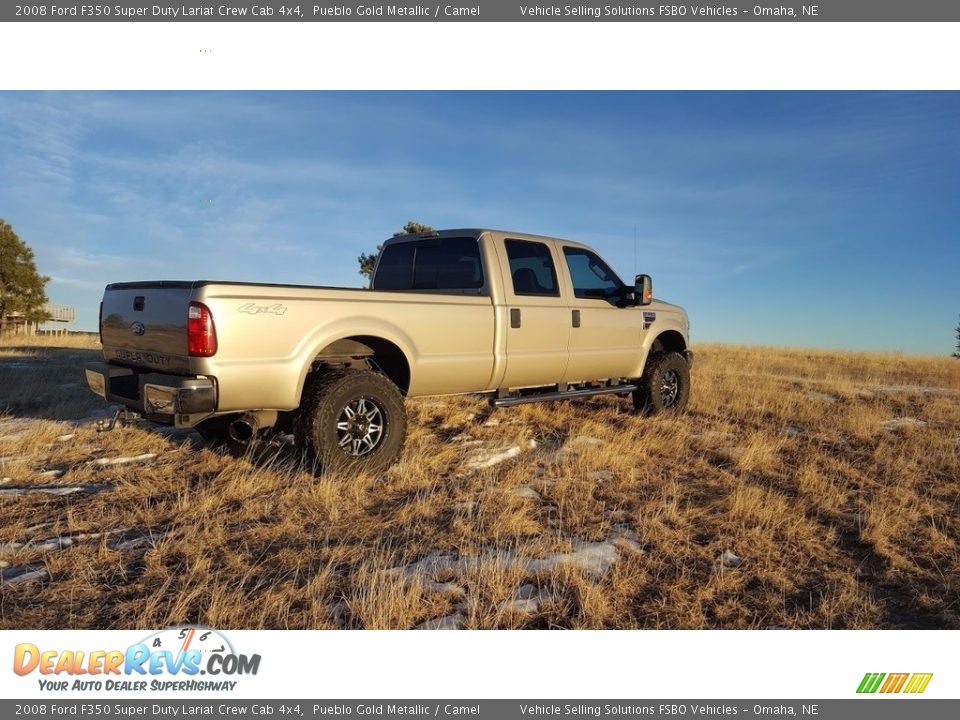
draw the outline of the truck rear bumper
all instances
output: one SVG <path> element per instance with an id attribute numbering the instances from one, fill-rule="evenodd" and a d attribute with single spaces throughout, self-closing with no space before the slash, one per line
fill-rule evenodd
<path id="1" fill-rule="evenodd" d="M 216 384 L 210 377 L 177 376 L 134 369 L 102 362 L 87 364 L 85 369 L 87 382 L 91 390 L 109 402 L 122 404 L 153 419 L 179 425 L 191 425 L 216 410 Z"/>

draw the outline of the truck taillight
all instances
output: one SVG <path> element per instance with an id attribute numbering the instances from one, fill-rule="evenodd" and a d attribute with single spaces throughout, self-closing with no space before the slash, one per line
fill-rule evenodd
<path id="1" fill-rule="evenodd" d="M 102 347 L 103 344 L 103 337 L 102 333 L 103 319 L 103 302 L 101 301 L 99 306 L 98 317 L 98 326 L 99 340 Z"/>
<path id="2" fill-rule="evenodd" d="M 200 302 L 190 302 L 187 325 L 188 335 L 188 355 L 195 357 L 211 357 L 217 352 L 217 337 L 212 315 L 208 307 Z"/>

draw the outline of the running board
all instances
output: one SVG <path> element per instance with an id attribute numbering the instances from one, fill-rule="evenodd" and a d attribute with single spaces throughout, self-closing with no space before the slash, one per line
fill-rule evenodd
<path id="1" fill-rule="evenodd" d="M 620 384 L 620 385 L 564 391 L 559 391 L 540 394 L 536 394 L 498 398 L 491 399 L 491 404 L 496 407 L 503 407 L 529 403 L 554 401 L 595 396 L 607 394 L 625 394 L 637 390 L 640 386 L 630 383 Z"/>

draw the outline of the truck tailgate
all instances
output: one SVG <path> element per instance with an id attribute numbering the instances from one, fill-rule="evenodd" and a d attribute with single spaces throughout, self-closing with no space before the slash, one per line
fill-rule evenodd
<path id="1" fill-rule="evenodd" d="M 190 372 L 187 342 L 187 317 L 193 289 L 193 282 L 156 281 L 111 284 L 106 287 L 101 314 L 101 329 L 104 356 L 106 360 L 127 366 L 185 374 Z"/>

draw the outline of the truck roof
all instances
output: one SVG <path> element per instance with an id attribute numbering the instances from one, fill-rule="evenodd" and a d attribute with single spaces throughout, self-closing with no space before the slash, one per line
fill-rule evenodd
<path id="1" fill-rule="evenodd" d="M 473 237 L 478 238 L 485 233 L 489 233 L 510 238 L 523 240 L 550 241 L 560 242 L 579 247 L 586 247 L 582 242 L 560 238 L 529 233 L 495 229 L 491 228 L 458 228 L 456 229 L 443 229 L 430 232 L 395 235 L 384 242 L 384 246 L 396 243 L 435 238 L 441 240 L 451 238 Z"/>

